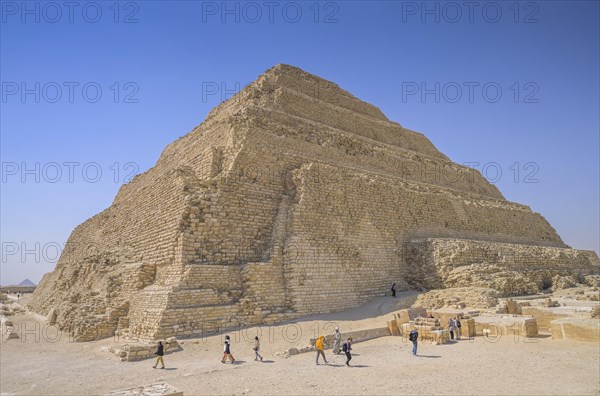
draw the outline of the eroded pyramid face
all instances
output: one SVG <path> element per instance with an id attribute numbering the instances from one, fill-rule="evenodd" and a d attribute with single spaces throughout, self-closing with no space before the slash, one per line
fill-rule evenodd
<path id="1" fill-rule="evenodd" d="M 544 218 L 527 207 L 504 200 L 500 192 L 475 170 L 453 163 L 424 136 L 388 120 L 379 109 L 356 98 L 334 84 L 291 66 L 276 65 L 232 98 L 215 108 L 200 126 L 165 148 L 155 166 L 122 187 L 111 206 L 74 229 L 54 272 L 45 275 L 34 295 L 34 310 L 54 316 L 61 329 L 71 331 L 77 341 L 106 337 L 117 332 L 143 338 L 196 335 L 241 324 L 270 323 L 307 314 L 342 310 L 387 293 L 391 284 L 422 289 L 462 285 L 476 279 L 479 287 L 499 288 L 503 293 L 538 291 L 552 276 L 576 273 L 582 276 L 598 270 L 597 256 L 568 249 Z M 512 279 L 515 272 L 523 285 L 512 288 L 498 279 Z M 459 276 L 455 269 L 470 265 L 468 276 Z"/>

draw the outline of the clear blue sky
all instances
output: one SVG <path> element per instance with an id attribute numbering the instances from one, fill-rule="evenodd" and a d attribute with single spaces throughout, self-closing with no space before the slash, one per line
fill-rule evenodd
<path id="1" fill-rule="evenodd" d="M 464 3 L 410 2 L 279 2 L 271 9 L 264 3 L 229 2 L 225 11 L 221 2 L 163 1 L 121 2 L 117 11 L 112 2 L 81 2 L 73 10 L 64 2 L 45 3 L 1 1 L 1 150 L 2 160 L 1 221 L 2 243 L 1 284 L 10 284 L 28 277 L 36 283 L 54 267 L 56 253 L 74 227 L 109 206 L 119 187 L 131 172 L 143 172 L 154 164 L 164 147 L 202 122 L 207 113 L 221 101 L 221 93 L 207 96 L 206 87 L 225 84 L 227 90 L 248 83 L 277 63 L 289 63 L 333 81 L 356 96 L 381 108 L 389 118 L 424 134 L 443 152 L 457 163 L 480 163 L 508 200 L 524 203 L 545 216 L 569 246 L 599 251 L 599 1 L 480 2 L 472 11 Z M 433 93 L 420 97 L 422 89 L 434 90 L 439 83 L 439 101 Z"/>

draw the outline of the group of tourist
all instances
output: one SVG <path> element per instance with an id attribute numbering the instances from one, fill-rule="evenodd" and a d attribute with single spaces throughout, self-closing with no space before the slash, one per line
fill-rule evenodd
<path id="1" fill-rule="evenodd" d="M 461 339 L 461 323 L 459 319 L 455 317 L 456 318 L 450 318 L 448 321 L 448 327 L 450 335 L 451 340 L 454 340 L 456 333 L 456 339 L 459 340 Z"/>
<path id="2" fill-rule="evenodd" d="M 342 337 L 338 327 L 335 328 L 334 338 L 333 353 L 339 355 L 342 351 L 346 356 L 346 366 L 350 366 L 350 362 L 352 358 L 351 349 L 352 351 L 352 338 L 348 338 L 346 342 L 342 344 Z M 232 364 L 236 361 L 231 352 L 230 336 L 226 334 L 224 344 L 224 353 L 221 362 L 226 363 L 228 359 Z M 316 360 L 316 364 L 319 365 L 319 357 L 322 356 L 326 364 L 328 364 L 324 351 L 324 336 L 320 335 L 315 342 L 315 346 L 317 353 Z M 161 340 L 159 341 L 155 354 L 157 357 L 153 368 L 157 368 L 159 363 L 161 364 L 161 370 L 165 368 L 163 359 L 164 355 L 164 346 Z M 255 354 L 255 361 L 263 361 L 263 357 L 260 353 L 260 340 L 257 335 L 254 339 L 254 345 L 253 349 Z"/>
<path id="3" fill-rule="evenodd" d="M 236 361 L 231 353 L 230 346 L 230 337 L 226 334 L 224 345 L 224 353 L 221 362 L 225 364 L 228 359 L 233 363 Z M 257 335 L 254 339 L 254 345 L 253 349 L 255 354 L 255 361 L 263 361 L 263 358 L 260 353 L 260 340 Z"/>
<path id="4" fill-rule="evenodd" d="M 337 355 L 343 352 L 346 357 L 346 366 L 350 367 L 350 362 L 352 359 L 352 338 L 348 338 L 342 345 L 342 336 L 337 326 L 333 335 L 333 343 L 332 352 Z M 456 333 L 456 339 L 460 341 L 461 335 L 461 322 L 457 317 L 448 319 L 448 328 L 450 333 L 450 337 L 453 341 Z M 325 363 L 328 364 L 324 351 L 324 336 L 320 335 L 315 342 L 316 354 L 316 365 L 319 365 L 319 358 L 322 357 Z M 224 344 L 224 353 L 221 362 L 226 363 L 228 359 L 232 363 L 236 362 L 231 352 L 230 337 L 226 334 Z M 164 346 L 160 340 L 155 354 L 157 357 L 156 362 L 153 368 L 157 368 L 158 364 L 161 363 L 161 369 L 164 369 L 164 363 L 163 359 L 164 353 Z M 418 341 L 419 334 L 416 328 L 409 333 L 408 338 L 413 344 L 412 353 L 413 357 L 417 355 Z M 257 335 L 254 339 L 254 345 L 253 349 L 255 354 L 255 361 L 263 361 L 263 357 L 260 353 L 260 340 Z M 394 288 L 391 290 L 395 293 Z"/>
<path id="5" fill-rule="evenodd" d="M 352 338 L 348 338 L 346 342 L 342 345 L 342 337 L 338 327 L 336 326 L 334 336 L 334 343 L 332 351 L 334 354 L 338 355 L 342 352 L 344 352 L 346 356 L 346 366 L 350 366 L 350 362 L 352 358 L 351 349 L 352 351 Z M 316 340 L 315 345 L 317 351 L 316 360 L 316 365 L 319 365 L 319 357 L 322 356 L 326 364 L 328 364 L 327 360 L 324 353 L 324 336 L 320 335 Z"/>

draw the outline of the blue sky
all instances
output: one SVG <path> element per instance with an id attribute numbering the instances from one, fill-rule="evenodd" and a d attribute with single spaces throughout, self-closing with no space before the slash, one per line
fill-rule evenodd
<path id="1" fill-rule="evenodd" d="M 36 283 L 55 266 L 56 256 L 74 227 L 109 206 L 120 185 L 132 174 L 145 171 L 154 164 L 163 148 L 201 123 L 208 112 L 228 95 L 220 87 L 230 90 L 248 83 L 277 63 L 288 63 L 333 81 L 361 99 L 378 106 L 391 119 L 423 133 L 454 162 L 473 164 L 498 186 L 507 199 L 528 205 L 551 222 L 566 243 L 576 248 L 599 250 L 599 64 L 600 10 L 598 1 L 480 2 L 471 10 L 461 2 L 360 1 L 318 2 L 228 2 L 160 1 L 110 2 L 80 2 L 70 10 L 68 2 L 1 2 L 0 44 L 2 193 L 1 204 L 2 262 L 0 284 L 11 284 L 28 277 Z M 220 92 L 208 95 L 205 87 L 217 85 Z"/>

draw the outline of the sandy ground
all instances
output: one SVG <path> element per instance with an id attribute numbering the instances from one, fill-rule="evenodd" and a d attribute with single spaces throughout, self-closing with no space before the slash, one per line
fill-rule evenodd
<path id="1" fill-rule="evenodd" d="M 166 370 L 152 369 L 153 361 L 123 362 L 107 351 L 110 346 L 124 341 L 111 339 L 88 343 L 72 343 L 66 335 L 59 335 L 33 315 L 22 315 L 9 318 L 16 324 L 27 330 L 20 339 L 0 343 L 0 390 L 3 395 L 15 394 L 20 395 L 48 394 L 59 395 L 103 394 L 115 390 L 164 381 L 183 391 L 185 395 L 209 394 L 236 395 L 282 394 L 291 395 L 317 394 L 328 395 L 379 394 L 568 395 L 600 395 L 600 344 L 557 340 L 546 337 L 527 340 L 507 337 L 491 342 L 481 337 L 440 346 L 420 343 L 418 357 L 411 356 L 412 345 L 400 337 L 385 337 L 354 345 L 353 367 L 344 367 L 345 357 L 326 352 L 330 365 L 316 365 L 314 352 L 286 358 L 281 357 L 283 351 L 293 346 L 305 346 L 316 333 L 329 334 L 337 324 L 344 331 L 384 326 L 389 312 L 412 303 L 416 295 L 405 292 L 400 300 L 378 299 L 360 308 L 336 314 L 314 316 L 281 326 L 256 328 L 227 333 L 232 337 L 232 352 L 237 360 L 235 364 L 221 364 L 223 335 L 184 341 L 182 351 L 165 355 Z M 251 342 L 256 333 L 261 335 L 264 362 L 255 362 Z"/>

